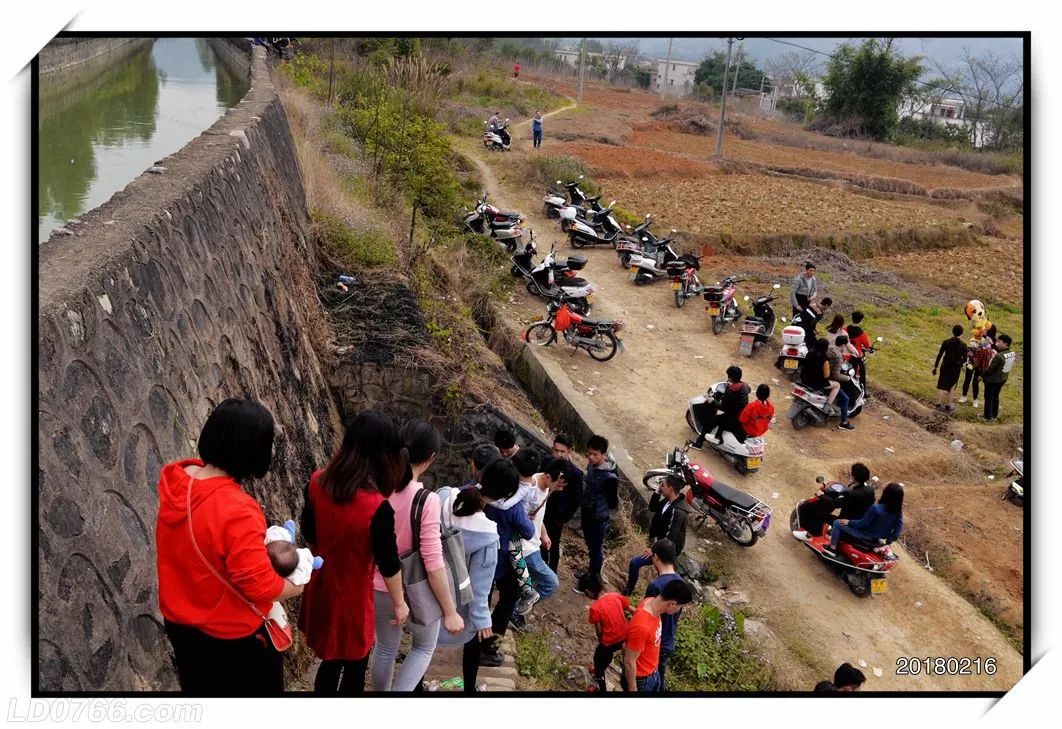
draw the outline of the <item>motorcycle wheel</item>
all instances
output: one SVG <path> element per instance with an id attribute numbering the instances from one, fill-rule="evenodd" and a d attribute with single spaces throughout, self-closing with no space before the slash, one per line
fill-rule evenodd
<path id="1" fill-rule="evenodd" d="M 513 265 L 510 270 L 512 276 L 518 278 L 522 275 L 521 270 L 515 265 Z"/>
<path id="2" fill-rule="evenodd" d="M 573 299 L 569 301 L 569 308 L 574 313 L 581 316 L 587 316 L 590 311 L 590 305 L 585 298 L 583 299 Z"/>
<path id="3" fill-rule="evenodd" d="M 643 479 L 643 484 L 650 490 L 655 492 L 658 488 L 669 476 L 669 474 L 647 474 Z"/>
<path id="4" fill-rule="evenodd" d="M 791 531 L 795 531 L 799 529 L 799 521 L 798 510 L 795 506 L 791 513 L 789 522 Z"/>
<path id="5" fill-rule="evenodd" d="M 863 408 L 863 404 L 862 403 L 848 413 L 850 418 L 858 416 L 861 412 Z"/>
<path id="6" fill-rule="evenodd" d="M 688 408 L 686 411 L 686 421 L 690 429 L 696 433 L 697 429 L 693 420 L 693 416 Z"/>
<path id="7" fill-rule="evenodd" d="M 622 267 L 626 269 L 630 267 L 631 255 L 627 253 L 623 253 L 620 257 Z"/>
<path id="8" fill-rule="evenodd" d="M 681 308 L 684 306 L 686 299 L 685 292 L 685 288 L 674 292 L 675 300 L 675 304 L 677 308 Z"/>
<path id="9" fill-rule="evenodd" d="M 597 361 L 603 362 L 611 360 L 615 355 L 618 350 L 618 343 L 614 335 L 610 332 L 600 332 L 595 335 L 591 344 L 587 346 L 587 351 L 590 357 Z"/>
<path id="10" fill-rule="evenodd" d="M 722 316 L 712 316 L 712 331 L 714 335 L 718 335 L 722 332 L 724 325 L 724 321 Z"/>
<path id="11" fill-rule="evenodd" d="M 742 457 L 737 457 L 734 464 L 736 470 L 739 474 L 743 476 L 747 476 L 750 472 L 747 464 L 747 459 Z"/>
<path id="12" fill-rule="evenodd" d="M 791 422 L 794 430 L 801 430 L 805 427 L 811 424 L 811 418 L 806 414 L 806 410 L 802 410 L 793 417 Z"/>
<path id="13" fill-rule="evenodd" d="M 723 529 L 724 533 L 733 541 L 739 545 L 745 547 L 752 547 L 758 541 L 758 535 L 747 521 L 741 520 L 731 529 Z"/>
<path id="14" fill-rule="evenodd" d="M 529 327 L 525 333 L 525 339 L 527 343 L 536 346 L 547 346 L 553 343 L 556 339 L 557 335 L 556 331 L 550 323 L 546 322 L 539 322 Z"/>
<path id="15" fill-rule="evenodd" d="M 526 284 L 526 289 L 528 293 L 534 296 L 539 296 L 539 288 L 533 279 L 529 278 Z"/>
<path id="16" fill-rule="evenodd" d="M 851 590 L 857 597 L 864 598 L 869 597 L 871 593 L 870 580 L 868 576 L 861 573 L 857 574 L 845 573 L 845 580 Z"/>
<path id="17" fill-rule="evenodd" d="M 584 245 L 583 241 L 576 235 L 569 235 L 570 247 L 579 249 L 583 247 Z"/>

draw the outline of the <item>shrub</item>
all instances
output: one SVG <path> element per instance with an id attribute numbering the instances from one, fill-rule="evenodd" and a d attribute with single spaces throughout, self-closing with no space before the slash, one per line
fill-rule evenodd
<path id="1" fill-rule="evenodd" d="M 516 638 L 516 650 L 515 659 L 520 675 L 530 679 L 538 686 L 549 688 L 559 687 L 566 679 L 569 668 L 565 662 L 558 657 L 549 644 L 548 636 L 538 633 L 517 633 Z"/>
<path id="2" fill-rule="evenodd" d="M 725 613 L 711 604 L 688 607 L 678 625 L 676 636 L 676 649 L 671 661 L 668 683 L 675 690 L 702 691 L 761 691 L 770 688 L 772 675 L 768 664 L 754 654 L 744 633 L 744 617 L 739 613 Z"/>
<path id="3" fill-rule="evenodd" d="M 580 188 L 588 195 L 598 195 L 599 188 L 590 178 L 587 169 L 579 158 L 572 156 L 553 156 L 545 155 L 528 158 L 528 182 L 555 187 L 556 180 L 567 182 L 577 180 L 581 174 L 585 177 L 580 182 Z"/>
<path id="4" fill-rule="evenodd" d="M 360 265 L 370 267 L 382 267 L 395 264 L 398 260 L 394 243 L 386 233 L 374 228 L 357 230 L 349 226 L 341 219 L 326 211 L 318 209 L 312 212 L 312 219 L 315 233 L 319 242 L 335 257 L 351 265 Z"/>

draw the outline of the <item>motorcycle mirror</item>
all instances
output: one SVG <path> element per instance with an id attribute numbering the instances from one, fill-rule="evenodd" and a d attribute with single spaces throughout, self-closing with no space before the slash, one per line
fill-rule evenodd
<path id="1" fill-rule="evenodd" d="M 821 475 L 820 475 L 815 478 L 816 483 L 822 484 L 825 483 L 825 477 Z"/>
<path id="2" fill-rule="evenodd" d="M 773 289 L 778 289 L 780 288 L 780 284 L 774 284 L 773 287 Z"/>

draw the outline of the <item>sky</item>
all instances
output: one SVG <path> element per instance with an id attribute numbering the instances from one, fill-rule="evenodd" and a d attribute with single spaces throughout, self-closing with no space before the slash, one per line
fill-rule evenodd
<path id="1" fill-rule="evenodd" d="M 906 37 L 897 39 L 898 48 L 905 56 L 922 55 L 947 67 L 957 65 L 961 60 L 963 49 L 967 47 L 976 55 L 989 51 L 997 55 L 1006 57 L 1014 54 L 1020 61 L 1022 54 L 1022 38 L 978 37 Z M 672 59 L 691 61 L 698 61 L 714 50 L 725 50 L 726 43 L 724 38 L 674 38 Z M 749 36 L 743 41 L 745 56 L 759 63 L 787 52 L 802 52 L 798 49 L 766 38 Z M 778 37 L 778 39 L 828 53 L 844 42 L 861 42 L 860 38 L 834 37 Z M 666 37 L 639 38 L 641 52 L 644 57 L 666 58 L 668 41 Z M 577 45 L 579 39 L 564 39 L 562 45 Z M 603 43 L 609 39 L 598 37 Z M 827 60 L 826 56 L 820 56 L 823 61 Z"/>

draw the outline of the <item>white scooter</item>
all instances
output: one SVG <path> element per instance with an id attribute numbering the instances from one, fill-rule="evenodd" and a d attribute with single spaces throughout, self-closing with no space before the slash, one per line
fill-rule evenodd
<path id="1" fill-rule="evenodd" d="M 489 150 L 509 151 L 511 148 L 511 135 L 505 130 L 510 119 L 506 118 L 505 122 L 498 126 L 492 129 L 488 128 L 484 131 L 483 140 L 484 146 Z M 485 126 L 489 125 L 489 121 L 485 121 Z"/>
<path id="2" fill-rule="evenodd" d="M 1016 477 L 1008 485 L 1001 498 L 1004 500 L 1008 500 L 1015 505 L 1024 507 L 1024 479 L 1023 448 L 1019 448 L 1017 457 L 1011 460 L 1010 463 L 1012 470 L 1007 474 L 1007 478 L 1011 478 Z"/>
<path id="3" fill-rule="evenodd" d="M 721 456 L 735 467 L 739 474 L 746 475 L 758 471 L 765 456 L 766 438 L 749 436 L 742 444 L 729 430 L 724 430 L 722 440 L 713 435 L 708 435 L 705 441 Z M 714 384 L 705 394 L 694 397 L 689 400 L 686 416 L 687 423 L 692 430 L 699 435 L 706 429 L 704 424 L 718 411 L 717 403 L 724 393 L 727 381 Z"/>
<path id="4" fill-rule="evenodd" d="M 794 384 L 792 392 L 793 402 L 787 414 L 795 430 L 800 430 L 809 425 L 822 425 L 832 418 L 840 418 L 840 411 L 835 401 L 832 407 L 827 408 L 829 389 L 819 390 L 807 387 L 802 384 Z M 849 376 L 850 380 L 841 384 L 849 398 L 849 419 L 858 416 L 865 405 L 865 393 L 854 366 L 851 361 L 841 363 L 840 374 Z"/>

